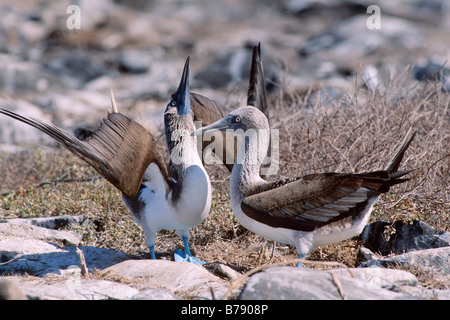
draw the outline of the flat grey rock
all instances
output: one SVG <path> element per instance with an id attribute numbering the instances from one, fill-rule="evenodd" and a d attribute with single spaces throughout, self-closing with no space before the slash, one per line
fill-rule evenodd
<path id="1" fill-rule="evenodd" d="M 228 287 L 227 282 L 212 274 L 201 266 L 186 262 L 176 262 L 164 260 L 129 260 L 114 265 L 104 270 L 106 272 L 139 281 L 141 289 L 156 288 L 161 288 L 166 289 L 183 298 L 198 299 L 220 299 L 225 293 Z"/>
<path id="2" fill-rule="evenodd" d="M 116 299 L 125 300 L 130 299 L 140 291 L 130 286 L 123 284 L 104 280 L 88 279 L 82 279 L 79 274 L 75 273 L 71 276 L 54 276 L 45 278 L 33 277 L 6 277 L 7 280 L 13 283 L 24 292 L 28 299 L 33 300 L 105 300 Z"/>
<path id="3" fill-rule="evenodd" d="M 344 299 L 357 300 L 374 300 L 420 299 L 421 298 L 401 291 L 402 290 L 393 291 L 391 281 L 402 283 L 406 281 L 415 283 L 413 276 L 406 273 L 395 271 L 395 278 L 389 274 L 393 271 L 388 269 L 382 270 L 362 269 L 361 271 L 353 269 L 343 270 L 326 271 L 289 267 L 272 267 L 263 272 L 253 275 L 249 280 L 240 294 L 239 299 L 244 300 L 264 300 L 268 299 L 275 300 L 340 300 Z"/>
<path id="4" fill-rule="evenodd" d="M 8 280 L 4 279 L 0 279 L 0 300 L 25 300 L 28 298 L 27 297 L 23 291 L 15 282 Z"/>
<path id="5" fill-rule="evenodd" d="M 435 248 L 424 250 L 414 251 L 402 254 L 376 258 L 362 263 L 361 267 L 374 266 L 386 266 L 405 265 L 411 267 L 423 268 L 432 270 L 433 272 L 437 272 L 449 278 L 450 282 L 450 247 L 442 247 L 440 248 Z"/>
<path id="6" fill-rule="evenodd" d="M 58 230 L 62 228 L 71 227 L 75 225 L 79 226 L 83 224 L 89 222 L 84 215 L 75 216 L 65 215 L 60 216 L 50 217 L 25 218 L 5 219 L 0 219 L 0 223 L 7 223 L 26 224 L 49 229 Z"/>
<path id="7" fill-rule="evenodd" d="M 132 297 L 131 300 L 176 300 L 178 299 L 175 294 L 173 294 L 170 290 L 161 288 L 159 289 L 149 288 L 151 289 L 145 289 L 141 291 Z"/>
<path id="8" fill-rule="evenodd" d="M 44 227 L 33 225 L 28 219 L 24 219 L 26 221 L 20 221 L 21 219 L 15 219 L 8 223 L 0 223 L 0 239 L 6 240 L 9 238 L 19 238 L 31 240 L 31 239 L 63 244 L 68 245 L 79 245 L 82 237 L 78 234 L 76 232 L 64 230 L 55 230 Z M 0 244 L 0 250 L 4 249 L 4 244 Z"/>

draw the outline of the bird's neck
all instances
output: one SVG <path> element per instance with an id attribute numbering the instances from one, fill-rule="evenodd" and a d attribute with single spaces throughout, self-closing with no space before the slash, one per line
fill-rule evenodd
<path id="1" fill-rule="evenodd" d="M 269 129 L 259 129 L 261 130 L 256 130 L 252 133 L 241 136 L 236 159 L 232 172 L 230 180 L 231 187 L 236 192 L 245 193 L 245 189 L 265 182 L 260 176 L 260 172 L 261 164 L 268 151 L 269 141 Z"/>
<path id="2" fill-rule="evenodd" d="M 193 135 L 195 129 L 191 114 L 171 118 L 167 117 L 166 126 L 166 139 L 171 161 L 171 177 L 176 181 L 171 185 L 172 192 L 171 199 L 173 207 L 177 213 L 177 218 L 184 226 L 195 226 L 205 219 L 209 212 L 211 205 L 211 186 L 209 177 L 204 168 L 199 154 L 197 148 L 197 137 Z"/>
<path id="3" fill-rule="evenodd" d="M 191 115 L 180 116 L 166 117 L 165 122 L 165 131 L 167 147 L 172 163 L 176 166 L 181 166 L 185 168 L 192 165 L 201 165 L 201 160 L 197 148 L 197 137 L 192 134 L 195 129 Z"/>

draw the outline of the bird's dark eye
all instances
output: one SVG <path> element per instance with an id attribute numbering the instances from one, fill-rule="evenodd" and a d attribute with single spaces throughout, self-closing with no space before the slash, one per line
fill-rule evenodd
<path id="1" fill-rule="evenodd" d="M 241 118 L 239 116 L 235 116 L 233 120 L 233 122 L 237 123 L 241 122 Z"/>
<path id="2" fill-rule="evenodd" d="M 172 106 L 176 106 L 177 102 L 176 104 L 176 101 L 172 101 L 171 104 Z"/>

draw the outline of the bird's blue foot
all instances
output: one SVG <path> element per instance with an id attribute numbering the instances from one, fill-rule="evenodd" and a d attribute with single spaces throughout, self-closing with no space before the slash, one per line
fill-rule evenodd
<path id="1" fill-rule="evenodd" d="M 299 259 L 305 259 L 306 255 L 304 254 L 299 254 Z M 300 262 L 299 261 L 296 265 L 296 267 L 300 268 L 302 267 L 302 263 Z"/>
<path id="2" fill-rule="evenodd" d="M 196 258 L 191 255 L 184 253 L 181 250 L 177 249 L 176 249 L 174 253 L 174 258 L 176 262 L 188 262 L 200 265 L 203 265 L 207 263 L 203 261 Z"/>
<path id="3" fill-rule="evenodd" d="M 156 256 L 154 250 L 154 246 L 149 246 L 149 248 L 151 259 L 156 260 Z"/>
<path id="4" fill-rule="evenodd" d="M 195 264 L 202 265 L 206 264 L 207 263 L 203 261 L 196 258 L 192 256 L 189 245 L 187 236 L 182 238 L 184 244 L 185 250 L 184 254 L 180 249 L 175 250 L 174 254 L 174 258 L 176 262 L 190 262 Z"/>

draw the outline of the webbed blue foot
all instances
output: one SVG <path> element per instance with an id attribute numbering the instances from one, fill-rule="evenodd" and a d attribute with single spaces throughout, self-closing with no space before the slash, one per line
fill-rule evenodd
<path id="1" fill-rule="evenodd" d="M 182 237 L 185 249 L 184 253 L 180 250 L 179 249 L 175 250 L 174 254 L 174 258 L 176 262 L 189 262 L 200 265 L 203 265 L 207 263 L 192 256 L 189 245 L 188 238 L 186 237 Z"/>
<path id="2" fill-rule="evenodd" d="M 306 255 L 304 254 L 299 254 L 299 259 L 305 259 Z M 302 263 L 300 262 L 299 261 L 296 265 L 296 267 L 300 268 L 302 267 Z"/>
<path id="3" fill-rule="evenodd" d="M 174 258 L 176 262 L 188 262 L 200 265 L 203 265 L 207 263 L 192 256 L 192 255 L 184 253 L 181 250 L 177 249 L 176 249 L 174 253 Z"/>

